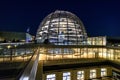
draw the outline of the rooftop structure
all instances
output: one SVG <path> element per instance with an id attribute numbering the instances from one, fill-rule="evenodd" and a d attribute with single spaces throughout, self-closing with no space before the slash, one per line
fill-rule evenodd
<path id="1" fill-rule="evenodd" d="M 58 11 L 53 12 L 46 17 L 44 19 L 41 23 L 37 31 L 36 39 L 38 43 L 44 43 L 46 39 L 47 40 L 52 44 L 59 45 L 77 45 L 84 44 L 86 42 L 87 38 L 87 34 L 84 26 L 81 20 L 74 14 L 70 12 L 66 11 L 60 11 L 56 10 Z"/>
<path id="2" fill-rule="evenodd" d="M 1 31 L 0 34 L 0 40 L 1 44 L 3 42 L 27 42 L 32 41 L 32 35 L 28 33 L 22 32 L 13 32 Z"/>

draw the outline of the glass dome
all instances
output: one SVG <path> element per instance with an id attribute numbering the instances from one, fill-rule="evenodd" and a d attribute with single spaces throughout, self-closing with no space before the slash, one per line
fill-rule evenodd
<path id="1" fill-rule="evenodd" d="M 58 11 L 53 12 L 46 17 L 44 19 L 40 25 L 37 31 L 36 37 L 37 43 L 46 43 L 46 42 L 51 44 L 60 45 L 78 45 L 83 44 L 85 43 L 87 39 L 87 35 L 83 24 L 79 18 L 77 16 L 70 12 L 66 11 L 62 11 L 56 10 Z"/>

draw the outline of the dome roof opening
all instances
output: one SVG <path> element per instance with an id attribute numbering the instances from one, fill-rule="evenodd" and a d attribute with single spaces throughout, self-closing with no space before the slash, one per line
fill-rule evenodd
<path id="1" fill-rule="evenodd" d="M 56 45 L 77 45 L 84 44 L 87 39 L 87 34 L 84 27 L 83 23 L 81 21 L 77 16 L 70 12 L 66 11 L 62 11 L 56 10 L 58 11 L 53 12 L 46 17 L 44 19 L 41 23 L 37 31 L 36 37 L 37 43 L 43 43 L 47 41 L 48 43 Z"/>

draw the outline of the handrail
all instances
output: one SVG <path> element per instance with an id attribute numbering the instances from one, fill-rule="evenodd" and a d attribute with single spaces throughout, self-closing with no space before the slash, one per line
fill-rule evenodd
<path id="1" fill-rule="evenodd" d="M 43 61 L 43 65 L 45 66 L 56 65 L 67 64 L 71 64 L 82 63 L 95 62 L 102 62 L 107 60 L 103 59 L 99 59 L 93 60 L 95 59 L 85 59 L 87 60 L 83 59 L 67 59 L 65 60 L 51 60 Z"/>
<path id="2" fill-rule="evenodd" d="M 35 80 L 36 73 L 37 71 L 37 67 L 39 58 L 39 54 L 37 54 L 37 51 L 36 51 L 28 64 L 21 75 L 17 80 Z"/>

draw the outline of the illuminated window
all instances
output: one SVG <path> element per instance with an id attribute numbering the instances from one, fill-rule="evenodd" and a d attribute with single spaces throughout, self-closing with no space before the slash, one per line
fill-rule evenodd
<path id="1" fill-rule="evenodd" d="M 84 71 L 78 71 L 77 74 L 77 80 L 84 80 Z"/>
<path id="2" fill-rule="evenodd" d="M 90 70 L 90 78 L 96 78 L 96 70 L 94 69 L 92 70 Z"/>
<path id="3" fill-rule="evenodd" d="M 63 73 L 63 80 L 71 80 L 70 76 L 70 72 L 67 72 Z"/>
<path id="4" fill-rule="evenodd" d="M 107 69 L 106 68 L 102 68 L 101 71 L 101 77 L 106 76 L 107 76 Z"/>
<path id="5" fill-rule="evenodd" d="M 46 80 L 57 80 L 54 78 L 56 78 L 55 74 L 51 74 L 47 75 L 47 76 Z"/>

